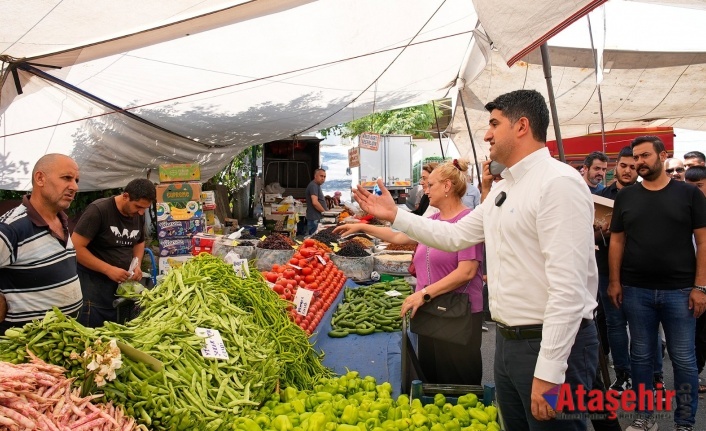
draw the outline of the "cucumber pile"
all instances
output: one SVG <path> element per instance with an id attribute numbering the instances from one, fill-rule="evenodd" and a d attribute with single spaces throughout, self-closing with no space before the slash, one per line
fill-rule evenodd
<path id="1" fill-rule="evenodd" d="M 402 323 L 400 315 L 402 302 L 413 292 L 410 286 L 405 280 L 401 279 L 389 282 L 381 282 L 370 285 L 353 288 L 348 287 L 344 289 L 344 297 L 334 313 L 331 321 L 332 329 L 327 335 L 333 338 L 342 338 L 350 334 L 367 335 L 377 332 L 392 332 L 400 330 Z"/>

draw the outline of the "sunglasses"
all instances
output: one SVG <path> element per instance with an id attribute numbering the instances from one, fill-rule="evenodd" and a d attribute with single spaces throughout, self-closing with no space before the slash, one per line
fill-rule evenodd
<path id="1" fill-rule="evenodd" d="M 676 171 L 678 173 L 684 173 L 686 169 L 682 167 L 677 167 L 679 168 L 673 168 L 667 169 L 665 170 L 667 174 L 671 174 Z"/>

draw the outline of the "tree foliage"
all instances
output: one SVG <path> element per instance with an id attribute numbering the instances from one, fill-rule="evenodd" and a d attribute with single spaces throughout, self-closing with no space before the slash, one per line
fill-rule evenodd
<path id="1" fill-rule="evenodd" d="M 434 112 L 434 107 L 430 102 L 428 104 L 388 111 L 377 112 L 362 118 L 343 124 L 319 131 L 325 137 L 329 135 L 340 135 L 344 137 L 353 137 L 365 132 L 371 132 L 383 134 L 399 134 L 412 135 L 429 139 L 434 137 L 427 131 L 436 127 Z M 438 118 L 443 115 L 440 108 L 436 106 L 436 114 Z"/>

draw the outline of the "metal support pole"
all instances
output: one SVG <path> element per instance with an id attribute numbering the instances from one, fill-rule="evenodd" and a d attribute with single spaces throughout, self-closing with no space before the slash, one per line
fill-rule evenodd
<path id="1" fill-rule="evenodd" d="M 474 159 L 474 163 L 477 176 L 478 180 L 478 185 L 480 186 L 482 182 L 481 177 L 481 172 L 478 161 L 477 154 L 472 133 L 472 130 L 468 119 L 464 101 L 462 91 L 463 90 L 459 89 L 459 99 L 460 99 L 469 136 L 471 142 Z"/>
<path id="2" fill-rule="evenodd" d="M 555 99 L 552 82 L 551 67 L 551 63 L 548 51 L 547 44 L 543 43 L 540 47 L 543 68 L 547 85 L 551 115 L 555 133 L 555 137 L 559 154 L 560 161 L 565 163 L 566 161 L 560 129 Z"/>
<path id="3" fill-rule="evenodd" d="M 436 125 L 437 133 L 440 145 L 441 155 L 442 155 L 442 159 L 445 159 L 443 145 L 441 137 L 441 133 L 439 129 L 438 116 L 437 118 L 435 103 L 432 99 L 432 103 L 433 109 Z"/>

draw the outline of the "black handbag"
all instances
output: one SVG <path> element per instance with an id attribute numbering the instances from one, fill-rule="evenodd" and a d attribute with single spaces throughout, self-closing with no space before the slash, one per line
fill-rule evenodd
<path id="1" fill-rule="evenodd" d="M 470 317 L 470 308 L 468 297 L 465 293 L 452 292 L 445 293 L 434 298 L 417 309 L 415 316 L 410 320 L 410 329 L 413 333 L 443 341 L 466 346 L 470 340 L 472 329 L 472 321 Z M 429 248 L 427 248 L 426 258 L 428 278 L 431 281 L 429 258 Z"/>

